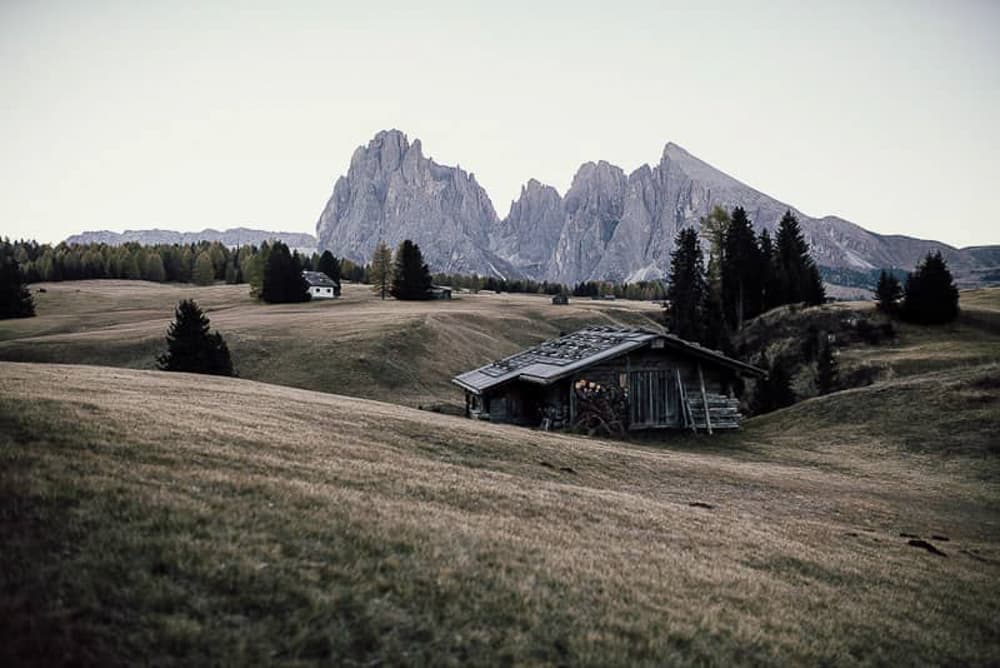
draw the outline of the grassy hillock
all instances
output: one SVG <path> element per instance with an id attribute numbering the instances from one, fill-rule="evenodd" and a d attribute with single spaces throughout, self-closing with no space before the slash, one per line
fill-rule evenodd
<path id="1" fill-rule="evenodd" d="M 883 381 L 995 362 L 1000 358 L 1000 289 L 989 288 L 961 292 L 961 312 L 956 322 L 938 326 L 914 325 L 890 318 L 877 310 L 873 302 L 845 302 L 805 308 L 795 304 L 774 309 L 749 322 L 734 339 L 737 356 L 763 365 L 763 359 L 780 361 L 793 379 L 793 387 L 799 399 L 815 396 L 815 361 L 819 338 L 829 335 L 832 339 L 839 369 L 838 389 L 848 389 Z M 804 350 L 812 342 L 811 358 Z"/>
<path id="2" fill-rule="evenodd" d="M 461 396 L 450 383 L 451 376 L 561 333 L 588 324 L 650 325 L 663 315 L 660 307 L 650 303 L 577 300 L 566 306 L 553 306 L 546 295 L 461 295 L 452 301 L 402 302 L 379 300 L 366 285 L 345 285 L 343 299 L 302 304 L 266 305 L 252 300 L 245 285 L 201 287 L 133 281 L 105 280 L 42 284 L 35 296 L 38 318 L 0 322 L 0 360 L 30 362 L 81 363 L 152 370 L 156 355 L 164 350 L 164 337 L 178 300 L 194 298 L 226 339 L 241 378 L 407 404 L 460 403 Z"/>
<path id="3" fill-rule="evenodd" d="M 1000 656 L 1000 479 L 991 428 L 1000 422 L 1000 368 L 995 364 L 972 365 L 818 398 L 750 422 L 746 432 L 715 439 L 683 437 L 663 447 L 640 446 L 485 424 L 382 403 L 239 380 L 98 367 L 0 363 L 0 662 L 51 664 L 422 664 L 702 665 L 707 664 L 985 664 Z"/>

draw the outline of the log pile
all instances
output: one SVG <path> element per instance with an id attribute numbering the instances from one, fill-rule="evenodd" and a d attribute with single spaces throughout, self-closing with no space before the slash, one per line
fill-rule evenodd
<path id="1" fill-rule="evenodd" d="M 739 400 L 721 394 L 707 393 L 706 396 L 712 429 L 738 429 L 742 417 L 739 412 Z M 708 429 L 705 417 L 705 407 L 700 393 L 689 393 L 688 398 L 689 415 L 694 427 L 701 429 Z"/>
<path id="2" fill-rule="evenodd" d="M 557 406 L 549 404 L 543 409 L 540 427 L 543 431 L 556 430 L 561 430 L 569 425 L 569 415 L 568 406 L 562 405 Z"/>
<path id="3" fill-rule="evenodd" d="M 575 417 L 572 429 L 592 435 L 599 434 L 617 437 L 624 437 L 627 427 L 628 406 L 626 394 L 620 387 L 604 385 L 581 379 L 574 384 Z"/>

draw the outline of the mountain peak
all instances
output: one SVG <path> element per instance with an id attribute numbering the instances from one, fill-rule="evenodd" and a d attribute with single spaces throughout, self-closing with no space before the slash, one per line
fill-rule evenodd
<path id="1" fill-rule="evenodd" d="M 670 157 L 674 158 L 681 157 L 685 157 L 689 158 L 694 157 L 691 153 L 679 145 L 671 141 L 670 141 L 665 144 L 662 154 L 663 157 Z"/>

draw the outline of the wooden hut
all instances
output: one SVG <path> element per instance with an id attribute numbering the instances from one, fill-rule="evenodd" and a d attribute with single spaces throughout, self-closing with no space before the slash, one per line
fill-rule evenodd
<path id="1" fill-rule="evenodd" d="M 453 382 L 465 391 L 467 417 L 551 429 L 575 427 L 612 433 L 653 429 L 702 429 L 709 431 L 738 428 L 740 419 L 735 391 L 740 377 L 764 377 L 763 370 L 667 333 L 620 327 L 590 326 L 454 377 Z"/>

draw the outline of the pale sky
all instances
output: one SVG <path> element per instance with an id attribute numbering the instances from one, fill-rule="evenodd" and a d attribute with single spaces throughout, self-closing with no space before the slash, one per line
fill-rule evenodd
<path id="1" fill-rule="evenodd" d="M 532 176 L 564 192 L 582 161 L 605 159 L 629 171 L 644 163 L 655 163 L 670 140 L 747 184 L 815 216 L 838 215 L 875 231 L 937 239 L 958 246 L 1000 243 L 1000 2 L 689 2 L 433 2 L 135 2 L 0 0 L 0 235 L 54 242 L 86 229 L 201 229 L 240 226 L 310 232 L 353 151 L 383 128 L 400 128 L 438 162 L 473 171 L 503 218 L 522 183 Z"/>

